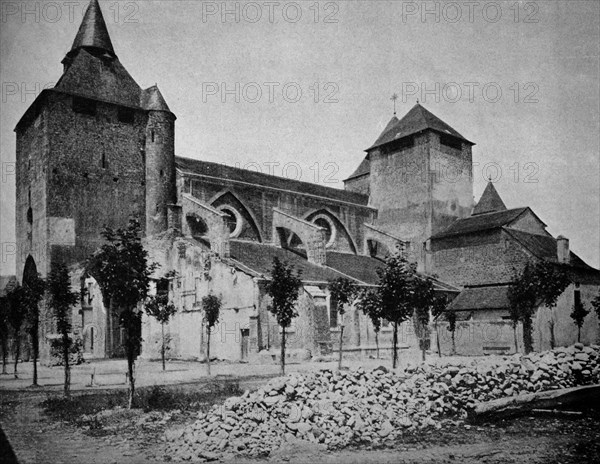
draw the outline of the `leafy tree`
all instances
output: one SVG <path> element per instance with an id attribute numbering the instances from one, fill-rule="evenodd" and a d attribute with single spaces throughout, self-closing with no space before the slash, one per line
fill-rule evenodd
<path id="1" fill-rule="evenodd" d="M 168 293 L 157 293 L 157 294 L 149 298 L 145 306 L 146 313 L 150 316 L 155 318 L 161 325 L 161 349 L 162 371 L 166 369 L 165 355 L 166 347 L 165 333 L 164 329 L 169 320 L 177 311 L 176 307 L 171 303 L 169 301 Z"/>
<path id="2" fill-rule="evenodd" d="M 14 340 L 14 377 L 18 379 L 18 361 L 20 356 L 21 340 L 22 329 L 25 321 L 25 312 L 23 304 L 24 294 L 23 287 L 18 285 L 7 293 L 6 297 L 7 305 L 7 316 L 9 324 L 12 328 Z"/>
<path id="3" fill-rule="evenodd" d="M 514 283 L 509 288 L 510 315 L 514 327 L 516 321 L 521 321 L 523 328 L 523 341 L 525 353 L 533 352 L 533 329 L 532 320 L 535 310 L 542 304 L 550 308 L 556 306 L 557 299 L 561 295 L 571 282 L 566 266 L 539 260 L 536 264 L 528 262 L 520 274 L 516 275 Z"/>
<path id="4" fill-rule="evenodd" d="M 585 318 L 590 312 L 590 310 L 586 309 L 585 305 L 581 300 L 581 298 L 576 298 L 573 307 L 573 309 L 570 315 L 578 329 L 577 341 L 580 342 L 581 340 L 581 329 L 584 323 Z"/>
<path id="5" fill-rule="evenodd" d="M 141 227 L 138 219 L 131 219 L 127 227 L 114 230 L 107 227 L 102 233 L 106 243 L 89 258 L 87 272 L 96 279 L 101 289 L 104 301 L 108 303 L 110 313 L 118 315 L 120 325 L 125 331 L 125 346 L 128 368 L 129 390 L 129 409 L 133 406 L 135 390 L 135 380 L 134 375 L 135 357 L 141 341 L 141 316 L 142 312 L 141 303 L 146 300 L 149 291 L 150 277 L 158 265 L 148 262 L 148 253 L 143 247 L 141 240 Z"/>
<path id="6" fill-rule="evenodd" d="M 452 347 L 451 354 L 456 355 L 455 333 L 456 329 L 456 323 L 457 319 L 455 311 L 446 311 L 444 314 L 445 318 L 448 323 L 448 329 L 451 333 L 451 337 Z"/>
<path id="7" fill-rule="evenodd" d="M 519 304 L 510 304 L 508 310 L 512 328 L 513 329 L 513 333 L 515 348 L 515 353 L 519 352 L 518 344 L 517 329 L 518 325 L 521 320 L 521 312 Z M 517 295 L 515 295 L 514 298 L 517 299 Z M 510 295 L 509 298 L 510 300 Z"/>
<path id="8" fill-rule="evenodd" d="M 56 319 L 57 327 L 58 331 L 62 338 L 61 344 L 64 368 L 64 394 L 67 398 L 70 393 L 70 376 L 69 353 L 71 345 L 70 333 L 72 328 L 70 315 L 72 307 L 77 303 L 79 296 L 79 292 L 72 292 L 69 272 L 65 264 L 61 263 L 53 263 L 50 275 L 48 279 L 49 305 Z"/>
<path id="9" fill-rule="evenodd" d="M 438 329 L 438 322 L 440 317 L 444 315 L 446 308 L 448 304 L 448 298 L 444 295 L 439 295 L 434 298 L 433 304 L 431 310 L 431 314 L 433 318 L 436 335 L 437 348 L 439 357 L 442 356 L 440 343 L 440 339 Z"/>
<path id="10" fill-rule="evenodd" d="M 401 253 L 397 252 L 386 258 L 384 267 L 377 270 L 379 278 L 379 286 L 378 290 L 381 307 L 381 317 L 386 319 L 392 323 L 393 331 L 393 359 L 392 364 L 395 369 L 397 365 L 398 328 L 401 323 L 409 319 L 414 311 L 411 305 L 413 285 L 413 281 L 416 277 L 416 263 L 409 263 Z"/>
<path id="11" fill-rule="evenodd" d="M 30 338 L 32 348 L 33 372 L 33 379 L 32 384 L 36 387 L 38 378 L 37 361 L 39 357 L 39 326 L 40 318 L 39 305 L 45 293 L 45 282 L 37 273 L 26 278 L 23 283 L 23 293 L 22 306 L 25 313 L 26 331 Z"/>
<path id="12" fill-rule="evenodd" d="M 0 298 L 0 348 L 2 351 L 2 375 L 6 375 L 7 373 L 6 369 L 8 353 L 7 352 L 8 348 L 9 330 L 9 307 L 8 298 L 4 296 Z"/>
<path id="13" fill-rule="evenodd" d="M 340 277 L 330 282 L 328 286 L 332 303 L 336 305 L 337 311 L 341 318 L 340 329 L 339 349 L 338 370 L 341 370 L 342 364 L 342 356 L 344 321 L 343 317 L 344 315 L 346 305 L 350 304 L 355 298 L 358 292 L 356 285 L 349 279 L 344 277 Z"/>
<path id="14" fill-rule="evenodd" d="M 370 318 L 375 332 L 376 352 L 377 359 L 379 359 L 379 342 L 378 337 L 381 327 L 381 304 L 378 292 L 374 290 L 364 290 L 360 295 L 357 304 L 357 308 Z"/>
<path id="15" fill-rule="evenodd" d="M 209 376 L 211 375 L 210 352 L 210 340 L 211 332 L 216 324 L 218 323 L 220 312 L 222 305 L 222 299 L 214 294 L 210 294 L 202 297 L 202 304 L 204 311 L 204 318 L 207 330 L 207 353 L 206 357 L 207 361 L 207 371 Z"/>
<path id="16" fill-rule="evenodd" d="M 293 319 L 298 316 L 295 308 L 295 304 L 298 298 L 301 285 L 302 285 L 300 269 L 294 275 L 294 267 L 285 262 L 281 262 L 276 256 L 273 260 L 273 266 L 271 272 L 271 280 L 266 284 L 266 293 L 272 297 L 272 303 L 268 309 L 276 318 L 278 325 L 282 328 L 281 337 L 281 374 L 285 375 L 285 331 L 290 325 Z"/>

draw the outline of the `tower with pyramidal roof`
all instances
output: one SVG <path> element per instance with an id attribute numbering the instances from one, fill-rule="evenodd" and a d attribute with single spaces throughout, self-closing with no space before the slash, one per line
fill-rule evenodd
<path id="1" fill-rule="evenodd" d="M 175 177 L 174 130 L 175 117 L 156 86 L 143 90 L 121 64 L 112 43 L 98 1 L 91 0 L 71 48 L 63 60 L 63 73 L 54 88 L 44 90 L 27 110 L 15 128 L 17 140 L 16 233 L 18 250 L 16 268 L 17 276 L 29 275 L 34 270 L 46 276 L 50 270 L 50 262 L 61 261 L 68 265 L 83 262 L 102 242 L 101 232 L 104 226 L 121 227 L 131 217 L 137 217 L 148 236 L 167 230 L 169 208 L 177 202 Z"/>
<path id="2" fill-rule="evenodd" d="M 375 226 L 380 230 L 410 243 L 409 258 L 422 264 L 424 242 L 432 235 L 444 229 L 457 219 L 470 215 L 473 207 L 472 163 L 472 143 L 447 124 L 417 103 L 402 119 L 392 118 L 376 141 L 366 151 L 366 157 L 355 172 L 345 182 L 345 189 L 369 194 L 369 205 L 378 210 Z"/>

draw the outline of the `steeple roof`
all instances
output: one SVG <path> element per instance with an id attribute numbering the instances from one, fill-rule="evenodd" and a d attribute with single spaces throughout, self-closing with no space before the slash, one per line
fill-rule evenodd
<path id="1" fill-rule="evenodd" d="M 98 0 L 91 0 L 86 11 L 79 29 L 72 46 L 71 52 L 81 48 L 88 47 L 103 50 L 114 56 L 116 55 L 113 48 L 112 43 L 102 13 Z"/>
<path id="2" fill-rule="evenodd" d="M 164 111 L 171 112 L 165 100 L 157 86 L 157 84 L 142 91 L 141 102 L 141 107 L 147 110 L 160 111 Z"/>
<path id="3" fill-rule="evenodd" d="M 428 129 L 432 130 L 455 137 L 473 145 L 473 143 L 466 139 L 454 129 L 436 116 L 417 103 L 400 121 L 394 116 L 372 146 L 365 151 L 368 151 L 393 141 L 422 131 Z"/>
<path id="4" fill-rule="evenodd" d="M 473 210 L 472 216 L 480 214 L 493 212 L 506 211 L 507 209 L 504 203 L 500 197 L 491 180 L 487 185 L 479 201 Z"/>

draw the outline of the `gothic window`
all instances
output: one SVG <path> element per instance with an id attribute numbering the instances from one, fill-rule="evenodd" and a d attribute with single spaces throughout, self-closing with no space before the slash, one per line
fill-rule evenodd
<path id="1" fill-rule="evenodd" d="M 230 232 L 230 237 L 237 237 L 241 233 L 243 222 L 242 218 L 240 214 L 237 210 L 232 207 L 228 205 L 223 205 L 218 208 L 218 210 L 226 214 L 226 218 L 225 218 L 227 226 Z"/>
<path id="2" fill-rule="evenodd" d="M 89 99 L 81 97 L 73 97 L 72 102 L 72 108 L 74 112 L 93 116 L 96 115 L 97 107 L 96 101 Z"/>
<path id="3" fill-rule="evenodd" d="M 135 114 L 133 109 L 125 107 L 119 107 L 118 110 L 118 118 L 119 122 L 130 124 L 134 124 L 134 118 Z"/>
<path id="4" fill-rule="evenodd" d="M 326 246 L 330 247 L 335 241 L 337 233 L 336 228 L 332 220 L 327 216 L 323 214 L 320 214 L 313 218 L 313 223 L 321 228 L 325 229 L 325 238 Z"/>

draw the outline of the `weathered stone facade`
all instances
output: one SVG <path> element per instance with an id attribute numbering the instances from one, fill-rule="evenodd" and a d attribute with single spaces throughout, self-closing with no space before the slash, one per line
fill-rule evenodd
<path id="1" fill-rule="evenodd" d="M 204 359 L 206 340 L 201 299 L 211 293 L 222 297 L 223 308 L 219 323 L 211 337 L 211 352 L 215 357 L 234 360 L 259 359 L 272 360 L 277 357 L 282 332 L 268 309 L 270 301 L 265 290 L 274 256 L 301 269 L 303 285 L 297 305 L 298 317 L 286 332 L 291 355 L 303 357 L 331 354 L 337 347 L 340 319 L 330 302 L 326 285 L 336 277 L 348 277 L 360 286 L 376 285 L 382 258 L 397 248 L 418 264 L 421 271 L 437 275 L 436 290 L 453 296 L 465 288 L 457 300 L 464 299 L 471 287 L 506 285 L 529 259 L 569 259 L 587 302 L 598 285 L 598 273 L 566 250 L 558 254 L 565 241 L 552 239 L 537 216 L 527 208 L 507 210 L 493 189 L 473 208 L 472 167 L 472 143 L 417 103 L 401 121 L 394 116 L 342 190 L 177 156 L 174 143 L 176 119 L 156 86 L 142 90 L 121 64 L 113 48 L 97 0 L 91 1 L 71 50 L 63 60 L 64 72 L 55 88 L 44 90 L 17 124 L 17 278 L 36 272 L 47 275 L 53 262 L 61 261 L 71 266 L 73 285 L 83 290 L 80 304 L 73 311 L 74 332 L 83 337 L 87 357 L 120 356 L 123 333 L 116 318 L 108 312 L 97 283 L 84 272 L 85 261 L 101 244 L 103 227 L 124 227 L 133 216 L 143 225 L 144 242 L 152 260 L 160 265 L 154 278 L 170 275 L 169 297 L 179 310 L 165 328 L 170 341 L 169 357 Z M 505 349 L 513 330 L 508 331 L 504 307 L 473 308 L 470 320 L 460 321 L 473 335 L 460 345 L 470 354 Z M 375 332 L 366 316 L 350 306 L 344 317 L 346 351 L 360 355 L 375 354 Z M 142 325 L 142 357 L 158 357 L 161 326 L 145 316 Z M 562 344 L 573 338 L 565 318 L 570 296 L 566 291 L 555 319 Z M 401 325 L 400 341 L 402 348 L 416 347 L 413 322 Z M 378 338 L 382 351 L 389 349 L 392 330 L 385 323 Z M 42 339 L 54 331 L 53 321 L 42 306 Z M 544 347 L 545 313 L 541 311 L 537 322 Z M 583 333 L 587 341 L 596 336 L 590 318 Z M 506 334 L 491 343 L 487 332 Z M 47 344 L 42 343 L 42 355 L 47 355 Z"/>

